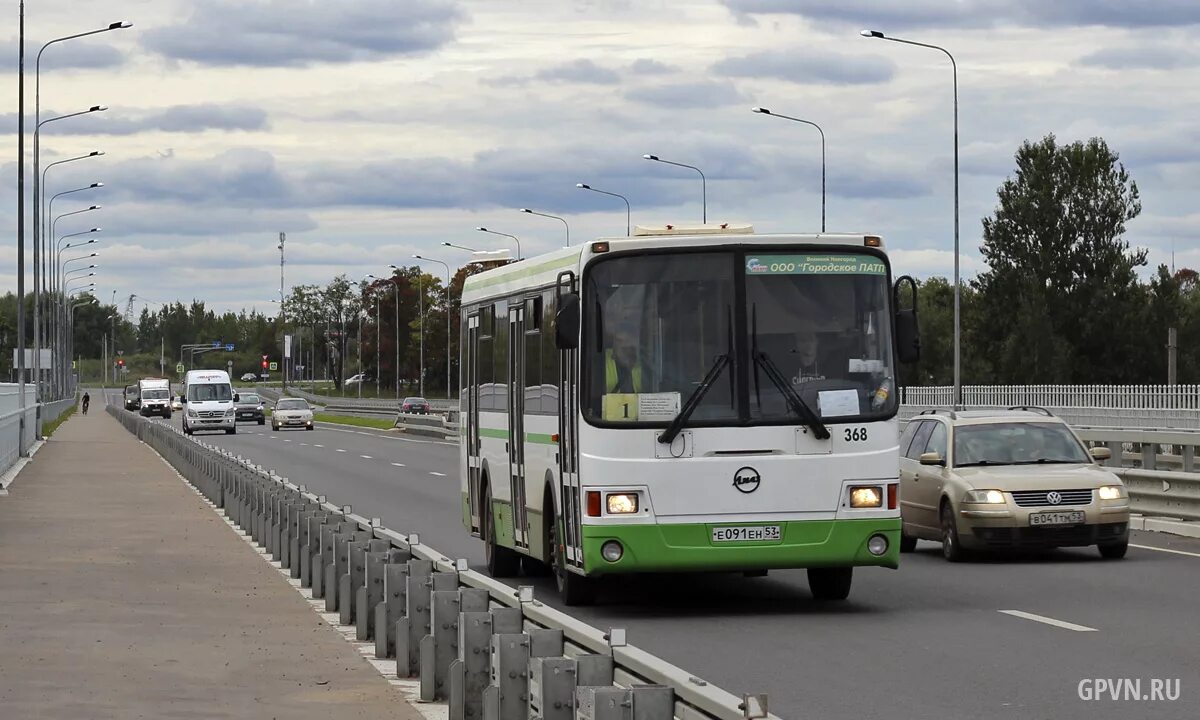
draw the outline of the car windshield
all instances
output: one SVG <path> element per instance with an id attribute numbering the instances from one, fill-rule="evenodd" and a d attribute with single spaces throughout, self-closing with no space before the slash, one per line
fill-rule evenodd
<path id="1" fill-rule="evenodd" d="M 243 393 L 239 395 L 240 399 L 238 403 L 246 405 L 256 405 L 261 402 L 260 397 L 255 394 Z"/>
<path id="2" fill-rule="evenodd" d="M 302 399 L 283 399 L 278 402 L 276 406 L 276 410 L 304 410 L 309 408 L 306 401 Z"/>
<path id="3" fill-rule="evenodd" d="M 140 396 L 144 399 L 167 399 L 169 396 L 169 391 L 164 388 L 160 389 L 149 389 L 142 392 Z"/>
<path id="4" fill-rule="evenodd" d="M 797 397 L 820 418 L 871 420 L 892 416 L 896 410 L 887 265 L 879 256 L 863 253 L 836 253 L 782 248 L 768 252 L 703 252 L 615 257 L 595 263 L 585 276 L 585 326 L 582 349 L 585 365 L 583 401 L 586 414 L 592 421 L 664 425 L 674 418 L 711 370 L 714 374 L 688 425 L 803 423 L 792 400 Z"/>
<path id="5" fill-rule="evenodd" d="M 406 397 L 403 402 L 406 404 L 425 404 L 425 399 L 418 397 Z"/>
<path id="6" fill-rule="evenodd" d="M 958 467 L 992 465 L 1068 463 L 1088 463 L 1091 457 L 1063 423 L 1023 422 L 959 425 L 954 431 L 954 465 Z"/>
<path id="7" fill-rule="evenodd" d="M 223 401 L 228 401 L 232 400 L 232 391 L 230 385 L 223 383 L 212 383 L 210 384 L 195 384 L 188 386 L 187 392 L 188 402 Z"/>

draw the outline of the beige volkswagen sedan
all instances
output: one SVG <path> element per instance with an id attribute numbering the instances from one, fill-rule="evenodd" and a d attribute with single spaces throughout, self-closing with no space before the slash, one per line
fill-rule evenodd
<path id="1" fill-rule="evenodd" d="M 902 519 L 901 551 L 911 552 L 918 539 L 941 541 L 944 558 L 952 562 L 964 560 L 973 550 L 1097 546 L 1103 558 L 1123 558 L 1128 548 L 1129 498 L 1121 479 L 1095 462 L 1111 457 L 1108 448 L 1087 449 L 1066 423 L 1042 408 L 1015 408 L 1008 411 L 927 411 L 910 420 L 900 440 L 900 504 Z"/>

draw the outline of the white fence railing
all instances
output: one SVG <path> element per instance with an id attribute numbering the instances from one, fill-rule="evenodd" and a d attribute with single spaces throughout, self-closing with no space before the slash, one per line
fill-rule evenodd
<path id="1" fill-rule="evenodd" d="M 1094 427 L 1135 428 L 1172 428 L 1200 430 L 1200 385 L 1137 385 L 1113 386 L 1061 385 L 1015 386 L 962 386 L 963 407 L 974 409 L 991 409 L 1027 405 L 1044 407 L 1072 424 Z M 949 386 L 907 387 L 901 389 L 902 419 L 907 419 L 925 409 L 952 406 L 953 388 Z"/>
<path id="2" fill-rule="evenodd" d="M 0 384 L 0 475 L 4 474 L 16 463 L 18 459 L 27 453 L 41 433 L 41 426 L 55 420 L 75 403 L 75 398 L 71 397 L 41 405 L 36 404 L 36 388 L 28 383 L 25 388 L 24 432 L 22 433 L 19 384 Z"/>

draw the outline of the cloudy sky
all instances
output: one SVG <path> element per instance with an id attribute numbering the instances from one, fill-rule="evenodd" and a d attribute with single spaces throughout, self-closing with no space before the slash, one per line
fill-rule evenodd
<path id="1" fill-rule="evenodd" d="M 885 235 L 899 273 L 948 275 L 952 267 L 952 98 L 949 60 L 933 51 L 858 37 L 864 27 L 947 47 L 958 59 L 961 105 L 963 268 L 977 272 L 980 226 L 1022 140 L 1052 132 L 1065 142 L 1101 134 L 1119 154 L 1142 189 L 1144 212 L 1130 227 L 1130 242 L 1150 249 L 1150 261 L 1200 266 L 1194 193 L 1200 174 L 1200 93 L 1193 82 L 1200 59 L 1194 40 L 1200 5 L 1192 0 L 601 0 L 133 0 L 121 1 L 32 0 L 27 8 L 27 64 L 45 40 L 129 19 L 136 27 L 54 46 L 43 57 L 42 118 L 105 103 L 109 111 L 46 125 L 42 164 L 100 149 L 107 155 L 53 168 L 47 183 L 51 194 L 102 180 L 105 188 L 59 199 L 55 215 L 97 203 L 104 209 L 60 221 L 59 235 L 100 225 L 98 295 L 124 303 L 131 293 L 157 301 L 202 299 L 218 309 L 254 307 L 273 315 L 269 299 L 278 296 L 278 232 L 287 232 L 288 285 L 383 272 L 418 252 L 458 265 L 468 258 L 442 241 L 490 250 L 505 240 L 473 231 L 480 225 L 521 236 L 526 256 L 562 245 L 562 224 L 517 212 L 523 206 L 568 217 L 573 241 L 624 233 L 624 206 L 616 199 L 575 189 L 577 181 L 629 196 L 638 225 L 700 220 L 699 178 L 690 171 L 644 161 L 643 152 L 698 166 L 708 175 L 708 219 L 752 224 L 760 231 L 814 231 L 820 228 L 820 143 L 810 127 L 750 113 L 756 104 L 821 123 L 828 137 L 828 224 L 830 231 L 865 231 Z M 6 48 L 0 223 L 16 235 L 16 7 L 8 7 Z M 15 289 L 15 249 L 10 241 L 0 248 L 0 289 Z"/>

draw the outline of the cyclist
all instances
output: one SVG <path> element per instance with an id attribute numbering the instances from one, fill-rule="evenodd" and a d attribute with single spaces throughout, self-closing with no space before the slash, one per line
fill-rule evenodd
<path id="1" fill-rule="evenodd" d="M 86 390 L 82 397 L 82 413 L 87 414 L 90 401 L 90 397 Z"/>

